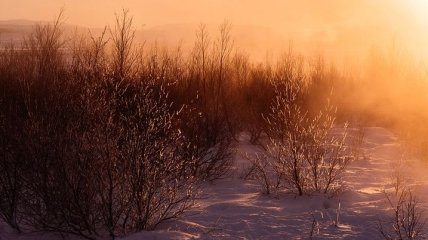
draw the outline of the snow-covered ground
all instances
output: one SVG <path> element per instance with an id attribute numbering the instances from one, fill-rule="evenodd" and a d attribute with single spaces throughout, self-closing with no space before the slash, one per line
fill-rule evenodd
<path id="1" fill-rule="evenodd" d="M 186 213 L 182 218 L 160 225 L 157 231 L 136 233 L 123 239 L 126 240 L 153 239 L 159 240 L 164 239 L 308 239 L 314 218 L 317 222 L 317 233 L 314 239 L 382 239 L 378 229 L 378 221 L 390 214 L 383 190 L 392 191 L 390 176 L 393 164 L 402 158 L 401 148 L 396 137 L 390 132 L 382 128 L 367 128 L 363 145 L 364 157 L 352 163 L 347 169 L 345 178 L 346 188 L 334 198 L 328 198 L 320 195 L 299 197 L 291 194 L 281 194 L 277 196 L 267 196 L 260 193 L 260 188 L 255 181 L 241 179 L 240 177 L 245 160 L 239 153 L 254 150 L 254 146 L 248 143 L 244 133 L 241 137 L 235 163 L 236 167 L 229 177 L 204 186 L 196 208 Z M 420 165 L 415 161 L 410 160 L 409 167 L 402 170 L 408 172 L 407 177 L 408 184 L 411 185 L 427 213 L 428 207 L 428 180 L 427 167 Z M 0 240 L 9 240 L 55 239 L 59 236 L 38 234 L 14 235 L 5 225 L 0 225 Z M 333 224 L 340 204 L 339 226 Z"/>

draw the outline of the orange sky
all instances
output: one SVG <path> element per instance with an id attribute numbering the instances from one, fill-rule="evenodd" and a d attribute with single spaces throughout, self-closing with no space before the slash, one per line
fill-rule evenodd
<path id="1" fill-rule="evenodd" d="M 65 10 L 66 23 L 92 27 L 101 27 L 114 23 L 114 12 L 120 12 L 122 8 L 129 9 L 134 18 L 134 27 L 138 29 L 144 28 L 148 29 L 158 25 L 169 24 L 194 24 L 202 22 L 209 24 L 217 24 L 228 18 L 234 25 L 253 25 L 267 27 L 280 34 L 287 35 L 283 38 L 288 41 L 296 36 L 289 37 L 291 33 L 298 32 L 297 41 L 304 36 L 308 39 L 332 39 L 329 43 L 332 47 L 346 45 L 353 43 L 369 42 L 373 39 L 381 43 L 387 40 L 397 39 L 418 50 L 428 52 L 428 29 L 428 0 L 263 0 L 161 0 L 15 0 L 0 0 L 0 20 L 18 19 L 39 20 L 52 20 L 63 6 Z"/>
<path id="2" fill-rule="evenodd" d="M 422 5 L 428 11 L 428 4 L 423 4 L 424 0 L 321 0 L 267 0 L 263 1 L 257 0 L 126 0 L 122 1 L 116 0 L 0 0 L 0 19 L 15 19 L 50 20 L 61 7 L 65 7 L 68 23 L 100 27 L 112 23 L 114 13 L 123 8 L 129 9 L 134 16 L 137 25 L 145 24 L 150 26 L 173 23 L 206 22 L 211 23 L 219 22 L 226 18 L 237 24 L 244 23 L 277 27 L 299 24 L 309 27 L 314 24 L 356 23 L 377 22 L 375 23 L 388 22 L 396 18 L 398 24 L 402 17 L 417 13 L 423 17 Z"/>

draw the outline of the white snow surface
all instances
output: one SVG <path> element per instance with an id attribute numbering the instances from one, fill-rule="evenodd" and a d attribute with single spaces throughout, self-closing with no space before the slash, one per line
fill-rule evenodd
<path id="1" fill-rule="evenodd" d="M 390 214 L 383 190 L 392 191 L 390 183 L 391 165 L 401 158 L 401 148 L 397 138 L 389 131 L 383 128 L 372 127 L 366 128 L 363 146 L 364 157 L 354 162 L 347 168 L 345 176 L 345 187 L 343 191 L 331 198 L 322 195 L 308 196 L 297 196 L 292 194 L 282 193 L 276 196 L 263 195 L 256 181 L 240 179 L 243 168 L 250 163 L 241 154 L 254 152 L 256 148 L 248 142 L 248 137 L 245 133 L 241 134 L 237 148 L 234 168 L 228 177 L 203 186 L 195 208 L 189 211 L 181 218 L 161 224 L 156 231 L 149 232 L 145 231 L 125 237 L 123 240 L 136 240 L 145 239 L 149 240 L 178 239 L 308 239 L 314 216 L 318 223 L 318 230 L 315 239 L 383 239 L 378 230 L 377 224 L 379 219 L 383 219 Z M 428 209 L 428 166 L 419 165 L 415 159 L 409 166 L 408 183 L 412 186 L 427 217 Z M 0 224 L 0 240 L 27 240 L 44 239 L 48 240 L 61 239 L 58 235 L 36 233 L 15 235 L 5 224 Z M 339 225 L 335 226 L 336 212 L 340 202 L 340 209 Z M 71 236 L 69 239 L 78 239 Z"/>

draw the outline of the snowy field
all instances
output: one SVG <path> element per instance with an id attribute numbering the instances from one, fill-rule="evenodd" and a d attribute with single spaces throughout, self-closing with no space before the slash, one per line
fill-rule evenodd
<path id="1" fill-rule="evenodd" d="M 240 177 L 247 160 L 240 155 L 243 153 L 253 151 L 254 147 L 249 143 L 245 134 L 241 135 L 236 156 L 235 167 L 229 177 L 205 185 L 201 190 L 201 194 L 196 207 L 179 219 L 161 224 L 155 232 L 143 232 L 128 236 L 124 240 L 154 239 L 158 240 L 165 239 L 308 239 L 315 219 L 314 239 L 383 239 L 378 230 L 378 223 L 380 219 L 386 219 L 391 213 L 384 191 L 392 194 L 391 176 L 394 164 L 402 159 L 401 148 L 396 137 L 390 132 L 382 128 L 367 128 L 363 145 L 364 157 L 352 163 L 347 169 L 345 179 L 346 185 L 342 192 L 330 199 L 324 196 L 309 196 L 299 197 L 291 194 L 263 195 L 257 182 L 250 180 L 244 180 Z M 402 169 L 406 176 L 406 182 L 413 190 L 425 212 L 425 218 L 428 212 L 428 179 L 427 168 L 410 159 L 408 163 Z M 2 223 L 0 227 L 0 240 L 8 240 L 59 239 L 57 235 L 36 233 L 16 235 Z M 339 222 L 335 224 L 339 210 Z"/>

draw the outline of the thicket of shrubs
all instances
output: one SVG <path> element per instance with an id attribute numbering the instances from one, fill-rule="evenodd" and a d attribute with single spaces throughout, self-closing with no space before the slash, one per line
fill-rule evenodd
<path id="1" fill-rule="evenodd" d="M 181 92 L 171 90 L 171 84 L 179 74 L 172 71 L 182 67 L 167 59 L 157 59 L 156 52 L 144 61 L 133 46 L 134 34 L 132 28 L 132 20 L 125 11 L 117 20 L 116 28 L 110 32 L 111 40 L 107 40 L 107 30 L 100 36 L 73 42 L 73 48 L 69 48 L 62 35 L 60 18 L 52 25 L 36 26 L 33 33 L 25 39 L 25 44 L 19 48 L 9 47 L 0 53 L 0 109 L 0 156 L 0 218 L 18 231 L 51 231 L 63 234 L 73 234 L 89 239 L 108 235 L 113 239 L 131 232 L 154 229 L 160 222 L 176 217 L 192 206 L 200 183 L 223 176 L 230 165 L 230 137 L 224 118 L 224 110 L 219 98 L 214 119 L 202 121 L 198 104 L 177 103 L 172 96 Z M 207 133 L 203 132 L 206 128 L 203 123 L 210 127 Z"/>

